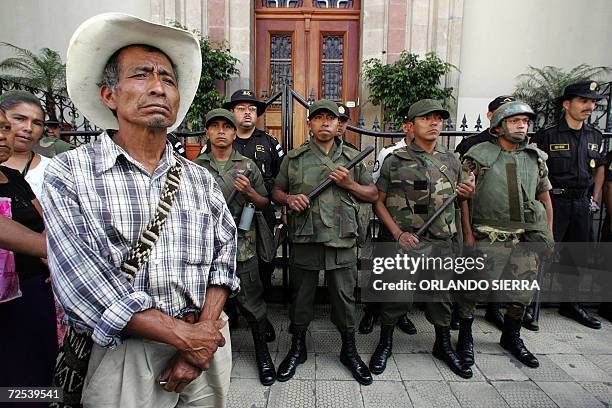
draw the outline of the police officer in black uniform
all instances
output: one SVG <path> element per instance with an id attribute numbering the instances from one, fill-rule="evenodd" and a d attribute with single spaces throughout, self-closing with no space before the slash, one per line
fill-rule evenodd
<path id="1" fill-rule="evenodd" d="M 596 102 L 603 98 L 597 91 L 599 86 L 595 81 L 585 80 L 567 86 L 561 99 L 564 113 L 557 124 L 537 132 L 532 139 L 540 149 L 548 154 L 547 164 L 549 171 L 549 178 L 553 187 L 551 194 L 554 213 L 553 234 L 556 242 L 588 242 L 590 239 L 592 220 L 591 212 L 598 208 L 597 204 L 600 198 L 604 179 L 604 169 L 601 155 L 603 149 L 601 132 L 585 122 L 595 108 Z M 588 327 L 595 329 L 601 328 L 600 321 L 592 317 L 577 303 L 562 303 L 559 312 L 563 316 L 571 318 Z M 588 193 L 593 185 L 593 197 Z"/>
<path id="2" fill-rule="evenodd" d="M 606 215 L 603 223 L 601 239 L 602 242 L 612 242 L 612 151 L 607 153 L 604 159 L 605 177 L 605 182 L 603 190 L 604 201 L 606 210 Z M 612 322 L 612 302 L 605 302 L 600 305 L 598 313 L 600 316 Z M 608 265 L 610 265 L 610 260 L 612 260 L 612 254 L 608 253 L 607 255 Z"/>
<path id="3" fill-rule="evenodd" d="M 460 154 L 461 158 L 472 147 L 477 144 L 487 141 L 492 141 L 498 139 L 490 133 L 490 127 L 477 134 L 465 136 L 460 143 L 456 146 L 455 151 Z M 495 110 L 505 103 L 515 101 L 514 96 L 505 95 L 497 97 L 488 104 L 488 111 L 486 115 L 490 121 Z"/>
<path id="4" fill-rule="evenodd" d="M 222 107 L 233 112 L 237 126 L 237 136 L 233 145 L 240 154 L 254 161 L 262 173 L 266 190 L 270 194 L 285 153 L 282 147 L 275 138 L 265 132 L 255 128 L 257 118 L 265 112 L 267 105 L 263 102 L 256 99 L 253 91 L 246 89 L 240 89 L 232 94 L 230 101 L 226 102 Z M 265 262 L 259 259 L 259 270 L 264 290 L 264 296 L 269 296 L 271 288 L 271 278 L 274 271 L 274 264 Z M 270 205 L 263 213 L 272 232 L 276 223 L 275 209 Z M 276 336 L 269 335 L 268 341 Z M 273 330 L 270 324 L 268 329 Z"/>

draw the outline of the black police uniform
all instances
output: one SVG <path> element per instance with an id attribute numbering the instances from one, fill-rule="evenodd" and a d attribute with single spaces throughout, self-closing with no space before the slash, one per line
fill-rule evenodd
<path id="1" fill-rule="evenodd" d="M 589 241 L 591 221 L 589 190 L 594 181 L 592 171 L 602 164 L 601 155 L 603 138 L 601 132 L 585 122 L 580 130 L 571 129 L 568 125 L 566 120 L 563 116 L 556 125 L 538 131 L 531 140 L 536 143 L 539 148 L 548 154 L 547 164 L 549 172 L 548 176 L 552 185 L 551 196 L 553 204 L 554 218 L 553 230 L 555 241 L 560 242 L 585 242 Z"/>
<path id="2" fill-rule="evenodd" d="M 460 143 L 455 147 L 455 152 L 459 153 L 462 158 L 466 152 L 473 146 L 483 142 L 496 140 L 496 137 L 490 133 L 490 127 L 480 133 L 473 135 L 464 137 Z"/>
<path id="3" fill-rule="evenodd" d="M 553 188 L 551 192 L 553 211 L 553 234 L 556 242 L 586 242 L 590 241 L 592 221 L 590 210 L 590 193 L 594 180 L 593 172 L 602 162 L 601 154 L 603 138 L 600 132 L 585 122 L 580 130 L 575 130 L 569 127 L 564 115 L 556 125 L 538 131 L 531 141 L 548 154 L 547 164 L 549 172 L 548 176 Z M 595 330 L 601 328 L 601 322 L 592 317 L 577 303 L 566 303 L 560 304 L 559 313 Z M 576 262 L 568 252 L 562 250 L 559 263 L 570 266 L 576 266 Z"/>
<path id="4" fill-rule="evenodd" d="M 242 155 L 254 161 L 262 173 L 266 190 L 271 193 L 275 178 L 278 173 L 282 161 L 285 155 L 285 153 L 278 141 L 268 134 L 256 128 L 249 139 L 244 139 L 237 137 L 234 142 L 234 148 Z"/>

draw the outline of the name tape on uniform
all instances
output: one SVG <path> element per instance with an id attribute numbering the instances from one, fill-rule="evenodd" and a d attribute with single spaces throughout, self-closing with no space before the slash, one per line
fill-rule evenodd
<path id="1" fill-rule="evenodd" d="M 570 148 L 569 144 L 550 144 L 550 151 L 563 151 L 570 150 Z"/>

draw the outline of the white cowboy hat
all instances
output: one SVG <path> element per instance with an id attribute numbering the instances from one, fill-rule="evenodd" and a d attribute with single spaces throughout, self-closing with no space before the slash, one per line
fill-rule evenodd
<path id="1" fill-rule="evenodd" d="M 102 129 L 118 129 L 118 122 L 110 110 L 101 101 L 97 84 L 101 79 L 105 65 L 114 52 L 126 46 L 139 44 L 153 46 L 164 52 L 171 60 L 175 67 L 178 78 L 178 88 L 180 96 L 180 104 L 175 123 L 168 129 L 168 133 L 177 128 L 184 118 L 195 96 L 199 83 L 201 72 L 201 53 L 199 43 L 193 34 L 183 30 L 154 23 L 124 13 L 103 13 L 86 20 L 76 30 L 71 39 L 67 53 L 66 78 L 68 95 L 80 112 L 90 121 Z"/>

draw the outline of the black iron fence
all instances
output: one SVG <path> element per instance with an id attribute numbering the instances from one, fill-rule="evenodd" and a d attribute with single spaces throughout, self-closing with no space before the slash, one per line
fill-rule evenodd
<path id="1" fill-rule="evenodd" d="M 73 144 L 80 145 L 95 140 L 103 131 L 91 124 L 76 108 L 70 99 L 63 95 L 51 95 L 45 91 L 8 81 L 0 77 L 0 94 L 8 90 L 16 89 L 27 90 L 39 98 L 46 109 L 48 117 L 58 120 L 63 126 L 62 136 L 67 136 Z M 306 108 L 315 101 L 314 91 L 305 99 L 294 91 L 289 84 L 283 84 L 279 91 L 269 97 L 266 92 L 262 90 L 262 96 L 268 106 L 280 106 L 281 122 L 281 139 L 283 147 L 287 150 L 294 149 L 294 106 L 296 102 Z M 367 163 L 372 168 L 376 157 L 383 146 L 383 142 L 399 141 L 405 135 L 393 129 L 382 131 L 380 121 L 375 117 L 370 130 L 366 128 L 364 117 L 359 117 L 357 126 L 348 125 L 346 130 L 358 134 L 359 145 L 374 145 L 375 149 Z M 475 121 L 474 130 L 469 130 L 468 120 L 464 114 L 458 127 L 450 118 L 445 123 L 441 141 L 448 147 L 453 147 L 457 142 L 457 138 L 464 137 L 480 132 L 483 127 L 480 115 Z M 589 122 L 604 132 L 606 150 L 610 150 L 610 138 L 612 138 L 612 119 L 609 102 L 604 99 L 589 118 Z M 532 125 L 531 133 L 554 122 L 561 113 L 560 107 L 553 100 L 536 108 L 537 118 Z M 283 268 L 283 289 L 280 296 L 281 300 L 288 292 L 288 249 L 286 243 L 282 246 L 282 255 L 277 260 L 277 265 Z M 175 131 L 175 135 L 185 141 L 189 138 L 202 138 L 205 134 L 205 129 L 195 131 Z M 599 239 L 604 214 L 601 210 L 594 219 L 594 231 Z M 609 101 L 612 89 L 612 83 L 605 83 L 602 88 Z M 371 230 L 375 231 L 377 222 L 374 217 Z M 266 118 L 264 114 L 264 129 L 266 126 Z M 178 129 L 185 129 L 184 125 Z"/>

